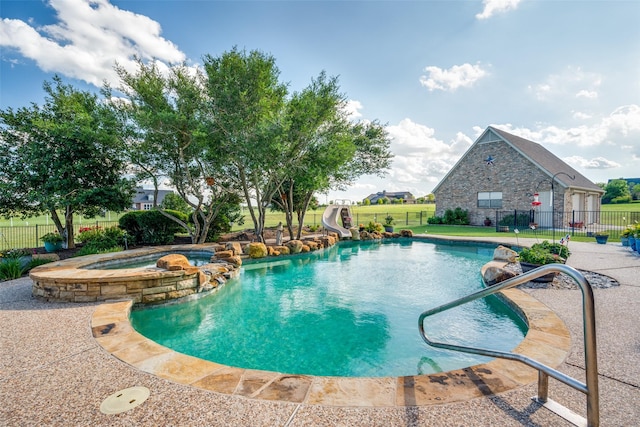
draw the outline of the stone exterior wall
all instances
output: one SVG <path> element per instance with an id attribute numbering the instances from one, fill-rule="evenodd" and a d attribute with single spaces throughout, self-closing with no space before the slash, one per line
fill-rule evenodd
<path id="1" fill-rule="evenodd" d="M 436 193 L 436 216 L 443 216 L 446 210 L 458 207 L 468 211 L 471 225 L 482 225 L 486 216 L 494 220 L 496 208 L 479 208 L 477 202 L 478 192 L 502 192 L 502 207 L 498 210 L 531 210 L 532 195 L 536 190 L 549 191 L 551 186 L 550 177 L 530 161 L 504 141 L 480 142 L 474 145 L 470 149 L 441 184 Z M 568 208 L 565 204 L 565 191 L 556 180 L 554 202 L 556 212 Z M 492 165 L 488 165 L 486 159 L 490 156 L 494 159 Z"/>
<path id="2" fill-rule="evenodd" d="M 101 280 L 94 280 L 87 278 L 88 280 L 71 283 L 65 281 L 40 279 L 34 280 L 32 291 L 34 297 L 57 301 L 70 302 L 92 302 L 126 298 L 132 299 L 134 303 L 141 303 L 146 304 L 162 302 L 194 294 L 200 290 L 199 273 L 187 274 L 183 271 L 167 272 L 157 273 L 157 277 L 144 277 L 133 275 L 125 282 L 111 282 L 105 283 L 106 277 Z"/>
<path id="3" fill-rule="evenodd" d="M 173 246 L 149 248 L 113 253 L 92 255 L 59 261 L 36 267 L 29 272 L 33 282 L 32 296 L 50 301 L 73 302 L 93 302 L 122 299 L 130 299 L 137 304 L 154 304 L 213 290 L 230 278 L 237 276 L 239 272 L 239 264 L 213 259 L 211 263 L 196 267 L 191 266 L 183 255 L 184 266 L 172 259 L 177 255 L 166 255 L 172 252 L 209 252 L 213 257 L 214 251 L 211 245 Z M 153 269 L 144 268 L 100 269 L 99 266 L 112 266 L 129 261 L 133 258 L 145 259 L 150 257 L 159 260 L 170 259 L 163 267 Z"/>

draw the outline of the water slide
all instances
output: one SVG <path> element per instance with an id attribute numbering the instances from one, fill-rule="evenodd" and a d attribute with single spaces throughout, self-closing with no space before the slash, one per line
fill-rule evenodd
<path id="1" fill-rule="evenodd" d="M 341 204 L 333 204 L 328 206 L 323 213 L 322 218 L 322 224 L 324 228 L 330 231 L 335 232 L 342 238 L 350 238 L 351 236 L 349 229 L 353 224 L 351 223 L 352 219 L 348 203 Z"/>

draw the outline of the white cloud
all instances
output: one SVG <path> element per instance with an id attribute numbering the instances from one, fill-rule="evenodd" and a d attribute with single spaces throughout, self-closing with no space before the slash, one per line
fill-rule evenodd
<path id="1" fill-rule="evenodd" d="M 421 85 L 426 87 L 431 91 L 438 89 L 445 91 L 454 91 L 460 87 L 470 87 L 482 78 L 487 76 L 488 72 L 482 68 L 479 64 L 473 65 L 467 63 L 460 65 L 456 65 L 448 69 L 444 69 L 434 66 L 429 66 L 424 69 L 428 74 L 420 77 L 420 81 Z"/>
<path id="2" fill-rule="evenodd" d="M 579 91 L 576 95 L 577 98 L 598 99 L 598 92 L 594 91 L 584 90 L 584 89 Z"/>
<path id="3" fill-rule="evenodd" d="M 497 13 L 503 13 L 512 10 L 516 9 L 521 0 L 483 0 L 484 8 L 482 13 L 476 15 L 476 18 L 481 20 L 490 18 L 492 16 Z"/>
<path id="4" fill-rule="evenodd" d="M 393 167 L 389 177 L 393 180 L 401 183 L 417 185 L 431 183 L 430 188 L 447 172 L 472 143 L 470 139 L 461 133 L 457 134 L 455 139 L 447 143 L 436 138 L 434 129 L 418 124 L 407 118 L 402 120 L 398 125 L 388 126 L 387 130 L 392 141 L 390 150 L 394 153 Z"/>
<path id="5" fill-rule="evenodd" d="M 176 64 L 186 60 L 185 55 L 171 42 L 160 36 L 161 28 L 158 23 L 145 16 L 122 10 L 105 0 L 50 0 L 49 4 L 56 11 L 58 22 L 52 25 L 37 27 L 15 19 L 3 19 L 0 23 L 0 45 L 18 50 L 22 56 L 35 61 L 39 68 L 48 72 L 54 72 L 70 77 L 76 78 L 101 87 L 103 80 L 116 83 L 117 77 L 113 68 L 116 61 L 131 72 L 137 68 L 133 59 L 136 55 L 144 61 L 154 60 L 160 63 Z"/>
<path id="6" fill-rule="evenodd" d="M 620 164 L 612 160 L 607 159 L 603 157 L 597 157 L 590 159 L 586 159 L 580 156 L 571 156 L 563 159 L 565 162 L 574 167 L 586 169 L 604 169 L 617 168 L 622 166 Z"/>
<path id="7" fill-rule="evenodd" d="M 618 148 L 632 142 L 640 139 L 640 106 L 633 104 L 620 107 L 615 110 L 608 116 L 593 121 L 589 124 L 565 128 L 553 125 L 541 127 L 536 130 L 514 127 L 510 124 L 501 124 L 491 125 L 508 132 L 539 143 L 562 145 L 568 145 L 579 147 L 609 146 L 607 149 Z"/>
<path id="8" fill-rule="evenodd" d="M 549 75 L 544 82 L 528 86 L 529 91 L 533 94 L 535 98 L 541 101 L 556 102 L 560 100 L 565 101 L 570 95 L 576 98 L 593 99 L 598 99 L 598 89 L 602 82 L 602 76 L 597 73 L 583 71 L 581 67 L 568 66 L 559 73 Z"/>
<path id="9" fill-rule="evenodd" d="M 363 109 L 363 104 L 359 101 L 353 100 L 348 100 L 346 104 L 343 109 L 349 119 L 356 119 L 362 117 L 362 113 L 359 111 Z"/>
<path id="10" fill-rule="evenodd" d="M 587 113 L 576 111 L 574 111 L 572 115 L 573 118 L 579 120 L 586 120 L 592 117 L 593 116 Z"/>

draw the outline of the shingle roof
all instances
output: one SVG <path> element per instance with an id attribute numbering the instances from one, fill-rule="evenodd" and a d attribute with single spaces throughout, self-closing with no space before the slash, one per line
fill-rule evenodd
<path id="1" fill-rule="evenodd" d="M 509 133 L 499 129 L 490 126 L 486 129 L 493 132 L 507 142 L 523 155 L 552 177 L 556 175 L 555 180 L 565 187 L 584 189 L 605 193 L 602 189 L 545 148 L 539 144 Z M 564 174 L 576 177 L 572 180 Z"/>
<path id="2" fill-rule="evenodd" d="M 154 189 L 145 189 L 138 187 L 136 189 L 136 193 L 133 199 L 132 203 L 136 204 L 137 203 L 147 203 L 150 201 L 149 196 L 154 196 Z M 170 193 L 174 192 L 170 190 L 158 190 L 158 199 L 157 203 L 161 203 L 165 196 Z"/>

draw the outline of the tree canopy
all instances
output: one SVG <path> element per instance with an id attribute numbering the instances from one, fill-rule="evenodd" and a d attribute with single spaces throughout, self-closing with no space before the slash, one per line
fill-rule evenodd
<path id="1" fill-rule="evenodd" d="M 605 193 L 602 198 L 602 204 L 617 203 L 629 203 L 632 199 L 631 192 L 628 184 L 626 180 L 622 179 L 614 179 L 604 186 Z"/>
<path id="2" fill-rule="evenodd" d="M 99 100 L 97 95 L 75 89 L 56 76 L 52 82 L 45 82 L 43 86 L 46 93 L 45 103 L 41 106 L 35 104 L 15 110 L 9 108 L 0 112 L 0 152 L 4 153 L 0 158 L 0 214 L 7 216 L 20 215 L 27 217 L 49 212 L 58 231 L 65 239 L 68 247 L 74 247 L 73 228 L 73 213 L 79 213 L 90 218 L 104 210 L 120 211 L 131 205 L 133 184 L 124 178 L 125 160 L 122 154 L 123 143 L 117 118 L 109 108 Z M 58 215 L 63 211 L 63 219 Z"/>
<path id="3" fill-rule="evenodd" d="M 125 97 L 117 97 L 109 86 L 102 89 L 103 99 L 63 84 L 60 78 L 44 85 L 47 96 L 44 106 L 1 111 L 2 136 L 0 148 L 8 154 L 0 159 L 0 215 L 32 215 L 49 211 L 61 234 L 65 234 L 73 246 L 72 216 L 75 212 L 90 216 L 103 209 L 120 210 L 130 205 L 134 183 L 122 178 L 128 174 L 136 181 L 152 181 L 156 190 L 166 181 L 175 189 L 182 203 L 172 199 L 172 206 L 180 205 L 180 210 L 190 210 L 191 220 L 185 221 L 163 206 L 153 206 L 189 233 L 194 243 L 203 243 L 218 215 L 230 221 L 239 221 L 235 207 L 242 196 L 253 221 L 255 234 L 262 240 L 267 209 L 274 207 L 285 211 L 291 238 L 296 217 L 300 236 L 305 214 L 316 193 L 346 187 L 361 175 L 372 174 L 383 175 L 391 161 L 390 142 L 384 126 L 376 121 L 351 121 L 346 112 L 347 96 L 341 93 L 337 77 L 330 77 L 323 71 L 303 90 L 290 94 L 272 56 L 256 50 L 248 52 L 235 48 L 218 56 L 205 55 L 202 69 L 180 65 L 166 70 L 140 61 L 134 72 L 115 66 L 121 82 L 118 91 Z M 65 210 L 65 224 L 57 217 L 57 210 Z"/>

